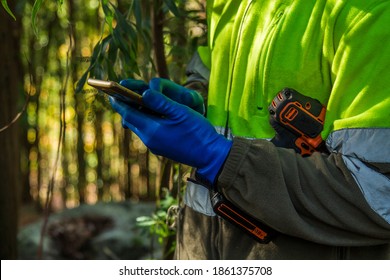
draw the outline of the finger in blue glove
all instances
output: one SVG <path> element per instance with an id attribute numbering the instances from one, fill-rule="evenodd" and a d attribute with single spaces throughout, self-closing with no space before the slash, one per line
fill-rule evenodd
<path id="1" fill-rule="evenodd" d="M 152 78 L 149 83 L 149 88 L 157 91 L 162 93 L 167 96 L 171 99 L 181 104 L 183 104 L 195 110 L 203 115 L 205 113 L 205 109 L 203 97 L 196 91 L 190 89 L 177 84 L 170 80 L 161 78 Z"/>

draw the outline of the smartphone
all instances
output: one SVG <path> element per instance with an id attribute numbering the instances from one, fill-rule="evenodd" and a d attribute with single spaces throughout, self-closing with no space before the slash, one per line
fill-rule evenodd
<path id="1" fill-rule="evenodd" d="M 142 96 L 139 94 L 113 81 L 108 81 L 89 78 L 87 81 L 88 84 L 93 87 L 109 95 L 122 101 L 127 103 L 132 102 L 134 102 L 140 105 L 142 105 Z"/>

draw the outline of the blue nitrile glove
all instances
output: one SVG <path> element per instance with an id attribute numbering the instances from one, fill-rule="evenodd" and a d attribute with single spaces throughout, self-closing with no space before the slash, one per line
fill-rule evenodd
<path id="1" fill-rule="evenodd" d="M 142 95 L 143 92 L 149 88 L 160 92 L 167 96 L 174 101 L 185 105 L 193 109 L 202 114 L 205 114 L 205 109 L 203 97 L 197 92 L 179 85 L 169 80 L 161 78 L 154 78 L 150 80 L 149 85 L 144 82 L 140 80 L 131 79 L 127 79 L 120 81 L 121 85 L 134 91 Z"/>
<path id="2" fill-rule="evenodd" d="M 202 96 L 198 92 L 185 87 L 179 85 L 169 80 L 161 78 L 152 78 L 149 83 L 149 88 L 160 92 L 169 97 L 170 99 L 187 106 L 193 109 L 203 115 L 204 115 L 205 111 L 204 101 Z"/>
<path id="3" fill-rule="evenodd" d="M 111 97 L 110 100 L 112 106 L 122 117 L 122 123 L 124 127 L 132 130 L 154 154 L 160 155 L 181 163 L 197 168 L 197 174 L 208 181 L 208 183 L 214 184 L 214 181 L 226 158 L 231 148 L 232 142 L 216 132 L 215 128 L 211 125 L 209 121 L 199 113 L 186 106 L 174 101 L 157 91 L 149 89 L 143 93 L 143 104 L 149 109 L 158 114 L 148 114 Z"/>

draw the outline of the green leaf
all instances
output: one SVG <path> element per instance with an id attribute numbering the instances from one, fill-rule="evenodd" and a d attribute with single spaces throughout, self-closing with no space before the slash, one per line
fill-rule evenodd
<path id="1" fill-rule="evenodd" d="M 86 82 L 89 72 L 90 69 L 87 70 L 89 71 L 86 71 L 78 81 L 77 81 L 75 89 L 75 93 L 79 93 L 82 92 L 84 86 Z"/>
<path id="2" fill-rule="evenodd" d="M 4 9 L 5 9 L 8 14 L 12 16 L 15 21 L 16 19 L 16 17 L 15 16 L 10 9 L 8 5 L 7 0 L 1 0 L 2 5 Z"/>
<path id="3" fill-rule="evenodd" d="M 136 217 L 136 222 L 139 227 L 150 227 L 156 224 L 156 221 L 155 221 L 151 218 L 147 216 Z"/>
<path id="4" fill-rule="evenodd" d="M 110 8 L 109 6 L 109 2 L 107 1 L 103 1 L 102 4 L 103 11 L 105 16 L 105 20 L 110 29 L 110 33 L 112 33 L 113 28 L 113 24 L 114 16 L 113 12 Z"/>
<path id="5" fill-rule="evenodd" d="M 111 40 L 110 45 L 107 52 L 107 57 L 108 63 L 115 64 L 116 60 L 117 60 L 118 52 L 118 47 L 115 43 L 115 40 Z"/>
<path id="6" fill-rule="evenodd" d="M 167 209 L 171 206 L 176 203 L 176 201 L 172 196 L 168 196 L 166 197 L 160 201 L 161 208 L 163 209 Z"/>
<path id="7" fill-rule="evenodd" d="M 116 7 L 112 5 L 115 12 L 115 17 L 117 21 L 117 25 L 112 33 L 114 42 L 120 51 L 120 56 L 123 60 L 126 66 L 129 66 L 132 70 L 132 72 L 139 72 L 139 70 L 136 62 L 137 56 L 136 58 L 137 46 L 137 33 L 135 29 L 126 19 L 123 15 Z"/>
<path id="8" fill-rule="evenodd" d="M 180 12 L 174 0 L 164 0 L 164 2 L 170 11 L 177 17 L 181 16 L 180 15 Z"/>
<path id="9" fill-rule="evenodd" d="M 134 7 L 134 11 L 133 13 L 135 17 L 136 21 L 136 27 L 141 28 L 142 26 L 142 11 L 140 1 L 135 1 L 133 7 Z"/>
<path id="10" fill-rule="evenodd" d="M 37 37 L 38 35 L 38 31 L 36 23 L 37 14 L 40 8 L 43 1 L 44 0 L 36 0 L 34 3 L 32 10 L 32 16 L 31 14 L 32 22 L 32 27 L 34 32 Z"/>
<path id="11" fill-rule="evenodd" d="M 107 37 L 97 43 L 94 48 L 93 51 L 91 58 L 90 66 L 88 68 L 76 84 L 75 93 L 79 93 L 82 92 L 83 88 L 88 77 L 89 76 L 93 70 L 95 75 L 91 75 L 96 78 L 100 78 L 100 76 L 97 76 L 99 71 L 99 69 L 97 69 L 99 65 L 99 59 L 105 51 L 106 50 L 111 39 L 111 35 L 108 35 Z"/>

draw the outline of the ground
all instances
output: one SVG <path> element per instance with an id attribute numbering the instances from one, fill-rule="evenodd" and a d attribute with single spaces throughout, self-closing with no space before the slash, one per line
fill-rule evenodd
<path id="1" fill-rule="evenodd" d="M 37 221 L 21 228 L 18 237 L 18 247 L 19 259 L 97 259 L 161 259 L 161 245 L 143 229 L 136 226 L 136 218 L 140 216 L 147 216 L 153 213 L 155 206 L 153 203 L 140 203 L 122 202 L 120 203 L 99 203 L 95 205 L 84 205 L 58 213 L 50 215 L 45 236 L 43 240 L 43 246 L 42 255 L 38 254 L 41 235 L 43 216 Z"/>

